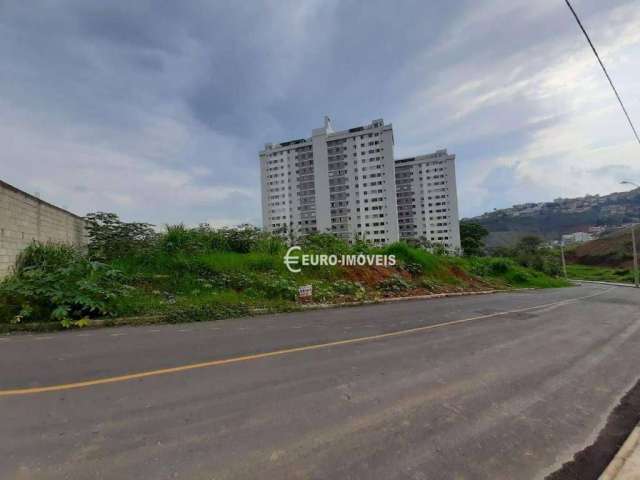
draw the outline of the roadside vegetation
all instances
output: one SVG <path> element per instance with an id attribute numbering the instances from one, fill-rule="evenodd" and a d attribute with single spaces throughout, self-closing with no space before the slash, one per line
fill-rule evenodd
<path id="1" fill-rule="evenodd" d="M 489 231 L 480 224 L 469 221 L 464 221 L 460 223 L 461 242 L 465 256 L 481 257 L 486 256 L 493 258 L 499 263 L 505 259 L 509 260 L 514 267 L 518 266 L 530 271 L 542 273 L 551 278 L 557 278 L 563 275 L 561 263 L 561 255 L 558 248 L 549 247 L 540 237 L 533 235 L 528 235 L 521 238 L 511 246 L 504 246 L 488 249 L 484 243 L 484 239 L 489 235 Z"/>
<path id="2" fill-rule="evenodd" d="M 606 233 L 594 240 L 568 248 L 566 252 L 568 277 L 576 279 L 630 283 L 634 283 L 633 272 L 633 254 L 630 228 L 621 228 Z"/>
<path id="3" fill-rule="evenodd" d="M 500 247 L 496 248 L 491 251 L 492 255 L 511 259 L 520 266 L 532 269 L 546 274 L 553 277 L 558 277 L 562 275 L 561 256 L 559 249 L 547 246 L 540 237 L 534 236 L 524 236 L 512 247 Z"/>
<path id="4" fill-rule="evenodd" d="M 628 283 L 633 284 L 634 280 L 632 269 L 626 268 L 602 267 L 598 266 L 571 264 L 567 264 L 567 273 L 569 278 L 574 279 L 598 281 L 605 281 L 619 283 Z"/>
<path id="5" fill-rule="evenodd" d="M 249 315 L 260 312 L 279 312 L 301 308 L 297 298 L 299 286 L 312 285 L 314 303 L 358 302 L 389 297 L 521 287 L 557 287 L 566 285 L 545 262 L 526 264 L 514 258 L 471 256 L 458 257 L 431 251 L 423 246 L 398 243 L 380 248 L 361 242 L 350 245 L 329 234 L 313 234 L 297 241 L 305 253 L 350 254 L 394 254 L 399 262 L 395 267 L 369 266 L 343 267 L 338 266 L 304 267 L 301 273 L 289 273 L 282 261 L 288 246 L 281 238 L 248 225 L 232 228 L 214 229 L 205 224 L 193 229 L 180 225 L 167 226 L 163 233 L 156 233 L 150 224 L 121 222 L 115 214 L 96 213 L 88 216 L 90 244 L 84 253 L 67 246 L 34 243 L 19 256 L 12 275 L 0 282 L 0 323 L 11 325 L 33 322 L 54 322 L 65 327 L 86 325 L 90 319 L 120 317 L 159 316 L 166 322 L 198 321 Z"/>

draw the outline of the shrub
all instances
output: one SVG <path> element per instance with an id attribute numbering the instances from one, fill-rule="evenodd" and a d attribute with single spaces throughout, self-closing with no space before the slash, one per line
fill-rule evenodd
<path id="1" fill-rule="evenodd" d="M 332 286 L 336 293 L 344 295 L 349 295 L 356 296 L 363 293 L 364 289 L 362 285 L 358 283 L 345 280 L 338 280 L 333 282 Z"/>
<path id="2" fill-rule="evenodd" d="M 268 255 L 275 256 L 282 254 L 286 249 L 286 244 L 278 236 L 268 233 L 263 233 L 257 241 L 255 247 L 255 251 L 263 253 Z"/>
<path id="3" fill-rule="evenodd" d="M 511 273 L 507 276 L 507 279 L 511 284 L 516 285 L 528 284 L 531 283 L 531 279 L 530 275 L 523 271 L 518 270 Z"/>
<path id="4" fill-rule="evenodd" d="M 160 237 L 159 244 L 162 250 L 168 253 L 184 252 L 191 253 L 199 252 L 207 248 L 207 238 L 205 233 L 197 229 L 188 229 L 181 223 L 176 225 L 167 225 L 165 234 Z"/>
<path id="5" fill-rule="evenodd" d="M 33 242 L 19 254 L 15 262 L 14 271 L 15 275 L 20 275 L 31 269 L 36 268 L 46 271 L 51 271 L 64 266 L 75 260 L 81 253 L 73 247 L 62 244 Z"/>
<path id="6" fill-rule="evenodd" d="M 351 250 L 350 246 L 344 241 L 339 238 L 335 235 L 330 233 L 314 233 L 303 237 L 301 243 L 302 249 L 306 252 L 321 253 L 341 255 L 342 254 L 348 254 Z"/>
<path id="7" fill-rule="evenodd" d="M 280 277 L 275 275 L 255 274 L 240 272 L 234 272 L 226 274 L 219 274 L 220 284 L 214 284 L 216 288 L 219 285 L 241 292 L 249 290 L 252 297 L 276 298 L 288 300 L 294 300 L 297 298 L 298 288 L 295 282 L 285 277 Z"/>
<path id="8" fill-rule="evenodd" d="M 435 291 L 437 290 L 439 286 L 437 282 L 436 282 L 431 279 L 425 278 L 421 280 L 420 285 L 422 287 L 430 291 Z"/>
<path id="9" fill-rule="evenodd" d="M 326 302 L 331 300 L 335 298 L 336 294 L 334 290 L 331 285 L 320 283 L 315 283 L 312 285 L 313 289 L 313 300 L 321 302 Z"/>
<path id="10" fill-rule="evenodd" d="M 280 257 L 258 252 L 252 252 L 245 254 L 241 254 L 234 252 L 213 252 L 202 255 L 195 260 L 202 267 L 214 272 L 269 271 L 284 270 L 284 265 Z"/>
<path id="11" fill-rule="evenodd" d="M 500 258 L 495 258 L 490 261 L 488 265 L 489 270 L 490 274 L 498 276 L 499 275 L 504 275 L 513 267 L 512 263 L 508 260 Z"/>
<path id="12" fill-rule="evenodd" d="M 61 321 L 65 326 L 72 320 L 90 316 L 115 314 L 114 299 L 125 294 L 129 289 L 121 272 L 101 263 L 92 261 L 77 252 L 61 254 L 61 247 L 34 244 L 24 252 L 21 267 L 17 272 L 0 283 L 0 301 L 7 305 L 4 321 Z M 66 259 L 65 264 L 53 264 L 52 259 L 61 260 Z"/>
<path id="13" fill-rule="evenodd" d="M 86 221 L 89 240 L 88 249 L 90 257 L 95 260 L 107 261 L 133 254 L 139 254 L 151 247 L 156 236 L 151 224 L 133 222 L 129 223 L 121 221 L 115 213 L 96 212 L 87 214 Z"/>
<path id="14" fill-rule="evenodd" d="M 272 255 L 257 253 L 258 252 L 249 254 L 248 253 L 247 264 L 250 270 L 259 271 L 275 271 L 282 268 L 283 264 L 282 259 L 278 257 Z"/>
<path id="15" fill-rule="evenodd" d="M 386 293 L 398 293 L 411 288 L 410 284 L 400 276 L 395 275 L 380 282 L 378 288 L 382 291 Z"/>
<path id="16" fill-rule="evenodd" d="M 227 286 L 236 290 L 242 290 L 250 287 L 255 286 L 256 281 L 253 276 L 242 272 L 231 272 L 222 278 L 226 278 Z"/>
<path id="17" fill-rule="evenodd" d="M 247 253 L 253 250 L 256 246 L 261 233 L 259 229 L 250 225 L 241 225 L 240 227 L 233 229 L 222 229 L 221 231 L 226 240 L 229 250 L 234 252 L 243 253 Z"/>
<path id="18" fill-rule="evenodd" d="M 372 245 L 366 242 L 361 239 L 357 239 L 351 247 L 351 253 L 355 254 L 359 254 L 361 253 L 365 254 L 372 253 L 375 248 L 375 247 L 370 246 Z"/>
<path id="19" fill-rule="evenodd" d="M 417 264 L 421 266 L 424 272 L 430 273 L 438 270 L 442 263 L 442 259 L 435 255 L 419 247 L 412 247 L 403 242 L 397 242 L 386 247 L 382 252 L 388 255 L 395 255 L 396 259 L 406 264 Z"/>
<path id="20" fill-rule="evenodd" d="M 267 298 L 280 298 L 288 300 L 294 300 L 297 298 L 298 290 L 296 283 L 291 280 L 284 278 L 268 278 L 260 282 L 260 290 L 265 294 Z"/>
<path id="21" fill-rule="evenodd" d="M 510 258 L 518 265 L 541 272 L 553 277 L 561 275 L 561 268 L 560 255 L 559 251 L 544 246 L 542 239 L 535 236 L 524 236 L 517 244 L 512 247 L 501 247 L 495 248 L 492 252 L 494 256 L 500 256 Z M 494 272 L 502 274 L 507 272 Z"/>
<path id="22" fill-rule="evenodd" d="M 424 270 L 423 266 L 419 263 L 406 263 L 403 267 L 405 271 L 409 273 L 413 276 L 417 276 L 421 275 L 424 271 Z"/>
<path id="23" fill-rule="evenodd" d="M 505 275 L 517 266 L 513 262 L 512 260 L 503 258 L 496 258 L 485 257 L 481 258 L 475 258 L 470 260 L 471 273 L 477 276 L 484 277 L 489 276 L 496 277 L 500 277 Z"/>
<path id="24" fill-rule="evenodd" d="M 213 229 L 207 224 L 202 224 L 196 228 L 188 228 L 181 224 L 176 225 L 168 225 L 166 233 L 160 236 L 160 244 L 164 251 L 172 253 L 181 252 L 190 253 L 197 252 L 201 253 L 214 252 L 233 252 L 241 254 L 252 252 L 259 252 L 263 254 L 274 255 L 279 253 L 286 247 L 281 239 L 277 236 L 267 232 L 263 232 L 257 228 L 250 225 L 242 225 L 236 228 L 229 228 Z"/>
<path id="25" fill-rule="evenodd" d="M 544 258 L 544 259 L 541 271 L 546 274 L 552 276 L 557 277 L 562 274 L 562 269 L 560 260 L 548 256 Z"/>
<path id="26" fill-rule="evenodd" d="M 208 223 L 202 223 L 196 230 L 200 235 L 204 243 L 205 250 L 222 251 L 230 251 L 229 245 L 225 231 L 212 229 Z"/>

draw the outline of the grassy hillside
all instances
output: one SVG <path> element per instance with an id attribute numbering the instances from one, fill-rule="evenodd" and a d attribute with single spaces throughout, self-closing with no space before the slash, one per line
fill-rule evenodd
<path id="1" fill-rule="evenodd" d="M 570 278 L 589 280 L 633 283 L 633 259 L 631 235 L 630 229 L 620 229 L 596 239 L 568 249 L 566 253 L 567 264 L 567 271 Z"/>
<path id="2" fill-rule="evenodd" d="M 569 264 L 567 267 L 567 273 L 569 278 L 574 279 L 598 281 L 603 281 L 619 283 L 633 283 L 634 281 L 633 273 L 631 269 L 623 268 L 613 268 L 593 266 L 573 264 Z"/>
<path id="3" fill-rule="evenodd" d="M 300 285 L 313 285 L 313 303 L 334 303 L 372 300 L 387 297 L 519 287 L 554 287 L 566 285 L 564 281 L 518 265 L 511 260 L 499 258 L 462 258 L 436 255 L 398 242 L 382 249 L 360 244 L 350 246 L 329 235 L 308 236 L 302 244 L 305 253 L 352 254 L 365 253 L 394 254 L 399 262 L 395 267 L 366 266 L 352 267 L 328 266 L 304 267 L 301 273 L 292 273 L 285 268 L 282 258 L 288 247 L 275 237 L 253 230 L 248 231 L 192 229 L 177 226 L 143 241 L 137 235 L 134 246 L 122 244 L 117 251 L 109 250 L 109 258 L 94 259 L 105 255 L 105 250 L 91 249 L 93 257 L 61 246 L 33 244 L 20 258 L 14 275 L 0 282 L 0 322 L 13 323 L 52 321 L 68 326 L 79 325 L 87 318 L 160 315 L 170 322 L 204 320 L 245 315 L 257 312 L 277 312 L 299 308 L 297 293 Z"/>
<path id="4" fill-rule="evenodd" d="M 619 268 L 631 268 L 633 259 L 631 233 L 630 229 L 620 229 L 596 239 L 567 250 L 566 256 L 569 262 L 578 264 L 595 266 Z M 640 230 L 637 229 L 635 233 L 640 234 Z"/>

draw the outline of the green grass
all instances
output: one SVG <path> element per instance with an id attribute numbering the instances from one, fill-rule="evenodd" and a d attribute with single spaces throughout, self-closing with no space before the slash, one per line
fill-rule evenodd
<path id="1" fill-rule="evenodd" d="M 562 278 L 550 276 L 531 268 L 524 267 L 516 263 L 513 259 L 498 257 L 474 257 L 468 258 L 460 258 L 456 261 L 462 268 L 486 280 L 492 281 L 497 285 L 520 288 L 556 288 L 568 286 L 570 283 Z"/>
<path id="2" fill-rule="evenodd" d="M 424 273 L 428 274 L 441 273 L 447 269 L 447 257 L 435 255 L 423 249 L 415 248 L 403 243 L 395 243 L 383 249 L 382 253 L 389 255 L 395 255 L 396 259 L 404 263 L 414 263 L 422 266 Z"/>
<path id="3" fill-rule="evenodd" d="M 215 272 L 231 272 L 246 271 L 269 272 L 271 271 L 284 272 L 285 268 L 281 256 L 258 252 L 250 252 L 245 254 L 233 252 L 212 252 L 199 255 L 193 259 L 194 263 Z"/>
<path id="4" fill-rule="evenodd" d="M 187 233 L 179 229 L 172 233 L 171 249 L 164 240 L 137 253 L 122 255 L 108 262 L 108 267 L 116 270 L 128 287 L 126 292 L 111 296 L 104 314 L 111 317 L 132 317 L 148 315 L 163 315 L 170 321 L 194 321 L 242 316 L 256 310 L 275 312 L 297 309 L 296 295 L 299 285 L 313 284 L 315 302 L 347 302 L 374 299 L 389 295 L 408 295 L 412 293 L 441 292 L 531 287 L 546 288 L 567 286 L 566 281 L 520 265 L 512 259 L 487 257 L 467 258 L 437 255 L 420 248 L 398 243 L 382 248 L 336 244 L 336 239 L 319 238 L 310 248 L 316 252 L 335 253 L 336 248 L 344 253 L 382 253 L 396 256 L 398 265 L 385 270 L 380 267 L 349 272 L 348 267 L 326 266 L 304 267 L 301 273 L 290 273 L 283 264 L 283 249 L 281 243 L 264 241 L 246 253 L 194 245 Z M 25 305 L 15 303 L 7 289 L 4 294 L 0 283 L 0 323 L 12 323 Z M 59 252 L 44 246 L 42 250 L 35 250 L 30 261 L 37 269 L 42 264 L 55 269 Z M 34 315 L 20 321 L 31 322 L 48 320 Z M 77 320 L 71 307 L 71 320 Z"/>
<path id="5" fill-rule="evenodd" d="M 569 286 L 569 282 L 561 278 L 550 277 L 540 272 L 522 267 L 519 267 L 504 276 L 505 280 L 512 286 L 523 288 L 556 288 Z"/>
<path id="6" fill-rule="evenodd" d="M 623 268 L 616 268 L 592 266 L 573 264 L 569 264 L 567 267 L 567 273 L 569 278 L 575 279 L 601 281 L 605 281 L 625 283 L 634 283 L 633 271 Z"/>

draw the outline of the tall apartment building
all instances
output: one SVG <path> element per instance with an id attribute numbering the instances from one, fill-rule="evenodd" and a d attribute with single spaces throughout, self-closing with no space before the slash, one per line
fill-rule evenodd
<path id="1" fill-rule="evenodd" d="M 324 127 L 313 130 L 311 138 L 294 140 L 276 144 L 266 144 L 260 155 L 262 186 L 262 210 L 263 226 L 266 230 L 301 235 L 312 232 L 331 232 L 350 242 L 361 239 L 377 244 L 391 243 L 399 239 L 396 199 L 395 170 L 393 151 L 394 140 L 392 126 L 384 124 L 383 119 L 373 120 L 371 124 L 337 132 L 333 130 L 330 120 L 325 118 Z"/>
<path id="2" fill-rule="evenodd" d="M 454 157 L 442 149 L 432 154 L 394 161 L 394 140 L 392 126 L 384 124 L 382 119 L 372 121 L 369 125 L 336 132 L 326 117 L 324 127 L 313 130 L 310 138 L 266 145 L 260 156 L 262 187 L 262 211 L 263 227 L 268 231 L 292 234 L 298 236 L 313 232 L 331 232 L 350 242 L 361 239 L 377 244 L 391 243 L 400 239 L 407 240 L 423 238 L 453 251 L 460 248 Z"/>
<path id="3" fill-rule="evenodd" d="M 400 239 L 405 240 L 422 238 L 434 244 L 440 244 L 451 251 L 460 251 L 460 241 L 454 154 L 448 154 L 446 150 L 439 150 L 434 153 L 410 158 L 396 160 L 396 179 L 398 216 Z"/>

